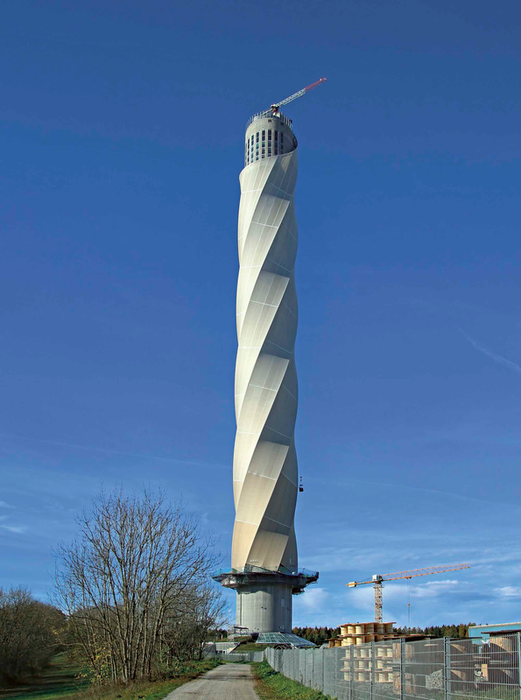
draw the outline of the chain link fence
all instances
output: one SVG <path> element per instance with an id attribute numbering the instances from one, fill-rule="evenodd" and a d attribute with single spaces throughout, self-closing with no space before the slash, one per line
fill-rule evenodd
<path id="1" fill-rule="evenodd" d="M 345 700 L 521 700 L 520 674 L 521 664 L 520 632 L 512 635 L 494 636 L 487 640 L 479 638 L 454 639 L 444 638 L 407 642 L 402 639 L 332 648 L 279 650 L 271 648 L 266 649 L 265 657 L 275 671 L 306 686 L 319 690 L 329 697 Z"/>
<path id="2" fill-rule="evenodd" d="M 227 661 L 241 661 L 250 663 L 251 662 L 263 662 L 265 655 L 263 650 L 258 652 L 245 652 L 239 653 L 233 652 L 221 655 L 220 658 Z"/>

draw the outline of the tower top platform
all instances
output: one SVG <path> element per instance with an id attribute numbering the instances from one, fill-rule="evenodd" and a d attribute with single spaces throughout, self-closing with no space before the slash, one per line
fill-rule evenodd
<path id="1" fill-rule="evenodd" d="M 246 125 L 244 161 L 245 166 L 265 159 L 274 156 L 286 155 L 296 149 L 299 144 L 291 126 L 292 122 L 280 112 L 262 112 L 252 116 Z"/>
<path id="2" fill-rule="evenodd" d="M 275 112 L 267 115 L 265 110 L 264 112 L 259 112 L 255 114 L 247 121 L 246 125 L 246 129 L 248 129 L 250 125 L 259 120 L 278 120 L 282 124 L 288 127 L 292 130 L 292 120 L 287 117 L 281 112 Z"/>

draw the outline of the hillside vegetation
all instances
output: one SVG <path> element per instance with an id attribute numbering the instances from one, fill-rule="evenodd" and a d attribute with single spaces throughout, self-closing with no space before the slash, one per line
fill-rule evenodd
<path id="1" fill-rule="evenodd" d="M 172 677 L 164 680 L 148 682 L 136 682 L 125 685 L 121 683 L 97 685 L 92 685 L 88 676 L 78 666 L 71 662 L 66 653 L 59 653 L 37 679 L 33 678 L 31 682 L 9 687 L 0 687 L 0 700 L 54 700 L 59 698 L 72 697 L 76 700 L 134 700 L 138 697 L 142 700 L 161 700 L 176 688 L 219 665 L 219 661 L 213 660 L 194 661 L 179 665 L 176 669 L 172 669 Z"/>

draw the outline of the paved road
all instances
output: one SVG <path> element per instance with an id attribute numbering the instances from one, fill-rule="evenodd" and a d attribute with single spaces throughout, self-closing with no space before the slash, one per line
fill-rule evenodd
<path id="1" fill-rule="evenodd" d="M 197 698 L 211 698 L 211 700 L 260 700 L 254 689 L 250 665 L 244 664 L 227 663 L 208 672 L 199 678 L 183 685 L 169 694 L 165 700 L 193 700 Z"/>

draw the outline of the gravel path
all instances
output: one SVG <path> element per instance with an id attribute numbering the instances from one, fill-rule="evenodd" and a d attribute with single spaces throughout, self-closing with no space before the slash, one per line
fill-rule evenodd
<path id="1" fill-rule="evenodd" d="M 211 698 L 211 700 L 260 700 L 254 689 L 250 665 L 244 664 L 227 663 L 213 669 L 197 679 L 181 686 L 168 695 L 164 700 L 194 700 L 194 698 Z"/>

